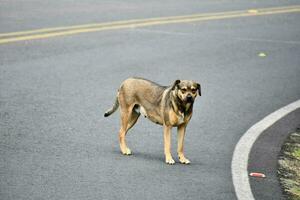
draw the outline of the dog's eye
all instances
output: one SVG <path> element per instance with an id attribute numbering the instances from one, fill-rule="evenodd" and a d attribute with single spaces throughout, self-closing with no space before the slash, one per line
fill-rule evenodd
<path id="1" fill-rule="evenodd" d="M 192 89 L 192 93 L 196 93 L 197 90 L 196 89 Z"/>
<path id="2" fill-rule="evenodd" d="M 184 93 L 188 90 L 184 88 L 180 90 L 183 92 L 181 93 Z"/>

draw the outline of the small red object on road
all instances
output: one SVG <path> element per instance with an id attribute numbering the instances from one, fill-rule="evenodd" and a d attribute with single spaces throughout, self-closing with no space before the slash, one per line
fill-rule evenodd
<path id="1" fill-rule="evenodd" d="M 249 175 L 253 177 L 265 178 L 267 176 L 265 174 L 256 172 L 251 173 Z"/>

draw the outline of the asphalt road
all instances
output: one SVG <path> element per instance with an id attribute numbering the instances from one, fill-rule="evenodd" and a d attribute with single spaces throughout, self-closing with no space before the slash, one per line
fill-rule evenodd
<path id="1" fill-rule="evenodd" d="M 0 45 L 0 199 L 142 199 L 235 199 L 230 167 L 232 155 L 235 145 L 243 133 L 252 125 L 271 112 L 300 98 L 300 25 L 299 12 L 281 14 L 163 25 L 94 32 L 35 40 L 28 40 Z M 88 0 L 83 2 L 67 1 L 30 1 L 0 1 L 0 33 L 89 23 L 213 12 L 293 5 L 300 5 L 297 0 L 234 1 L 224 0 L 190 1 L 97 1 Z M 119 152 L 118 137 L 119 115 L 115 114 L 108 118 L 103 117 L 104 111 L 112 105 L 118 87 L 123 80 L 132 76 L 140 76 L 167 86 L 177 79 L 192 79 L 201 83 L 202 95 L 195 103 L 193 117 L 188 127 L 185 143 L 185 151 L 192 164 L 187 166 L 179 164 L 176 155 L 176 145 L 172 146 L 173 155 L 177 162 L 174 166 L 164 165 L 162 127 L 141 118 L 135 127 L 129 132 L 127 141 L 133 153 L 131 157 L 122 156 Z M 176 133 L 174 128 L 173 133 L 173 145 L 176 141 Z M 267 57 L 258 57 L 261 52 L 265 53 Z"/>

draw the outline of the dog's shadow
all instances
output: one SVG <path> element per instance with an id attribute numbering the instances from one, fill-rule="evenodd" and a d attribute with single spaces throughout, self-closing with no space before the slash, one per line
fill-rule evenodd
<path id="1" fill-rule="evenodd" d="M 120 151 L 114 150 L 113 149 L 112 153 L 120 158 L 133 159 L 142 160 L 147 162 L 164 163 L 164 157 L 161 153 L 157 153 L 141 152 L 133 152 L 132 155 L 123 155 Z M 185 165 L 181 164 L 183 166 L 195 166 L 204 165 L 204 163 L 195 161 L 188 165 Z M 177 164 L 180 164 L 178 160 L 175 156 L 174 158 Z"/>
<path id="2" fill-rule="evenodd" d="M 147 161 L 151 161 L 160 162 L 164 161 L 164 159 L 163 155 L 157 153 L 157 154 L 142 152 L 134 152 L 130 155 L 123 155 L 120 151 L 114 150 L 113 149 L 112 153 L 117 156 L 124 158 L 137 159 L 139 159 Z"/>
<path id="3" fill-rule="evenodd" d="M 147 161 L 151 161 L 151 162 L 155 161 L 156 162 L 160 162 L 164 161 L 164 159 L 163 155 L 159 154 L 148 153 L 144 152 L 132 152 L 134 153 L 130 156 L 135 157 L 138 159 L 141 159 Z"/>

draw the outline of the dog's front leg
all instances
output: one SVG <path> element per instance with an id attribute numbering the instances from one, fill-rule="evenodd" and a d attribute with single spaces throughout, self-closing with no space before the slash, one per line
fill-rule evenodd
<path id="1" fill-rule="evenodd" d="M 170 126 L 164 125 L 164 147 L 165 161 L 167 164 L 171 164 L 171 165 L 175 163 L 174 159 L 172 158 L 171 151 L 171 131 L 172 127 Z"/>
<path id="2" fill-rule="evenodd" d="M 183 164 L 190 164 L 190 161 L 185 157 L 184 152 L 184 139 L 186 128 L 186 124 L 183 124 L 178 127 L 178 147 L 177 149 L 179 161 Z"/>

